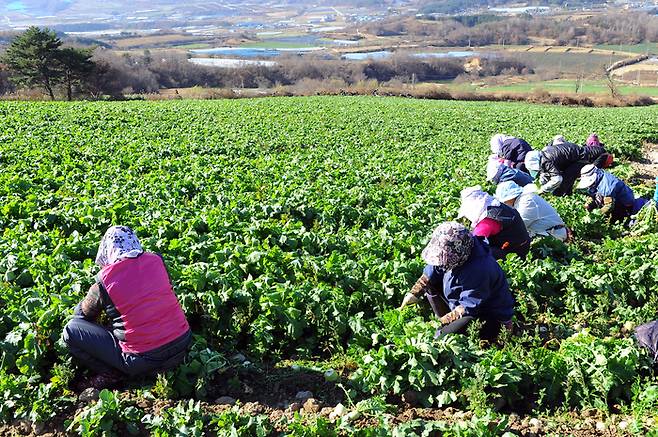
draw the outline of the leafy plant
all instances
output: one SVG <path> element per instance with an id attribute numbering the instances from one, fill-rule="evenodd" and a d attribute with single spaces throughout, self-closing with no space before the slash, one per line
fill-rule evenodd
<path id="1" fill-rule="evenodd" d="M 608 402 L 613 399 L 624 398 L 629 398 L 631 387 L 636 377 L 639 360 L 639 352 L 630 339 L 617 340 L 611 339 L 598 339 L 585 332 L 581 332 L 566 340 L 561 345 L 559 353 L 566 366 L 567 374 L 565 398 L 569 404 L 587 407 L 591 406 L 602 409 L 607 409 Z"/>
<path id="2" fill-rule="evenodd" d="M 246 435 L 258 437 L 264 437 L 273 434 L 273 427 L 269 420 L 266 416 L 258 415 L 247 415 L 241 413 L 239 407 L 236 406 L 221 413 L 210 420 L 210 427 L 216 432 L 218 436 L 225 436 Z"/>
<path id="3" fill-rule="evenodd" d="M 221 353 L 214 351 L 207 347 L 207 341 L 203 338 L 195 335 L 191 349 L 186 358 L 184 363 L 179 366 L 173 373 L 174 387 L 170 386 L 169 379 L 164 379 L 160 378 L 156 384 L 161 394 L 175 392 L 182 396 L 188 396 L 194 394 L 199 397 L 204 397 L 206 393 L 208 383 L 213 375 L 228 366 L 228 361 Z"/>
<path id="4" fill-rule="evenodd" d="M 126 432 L 131 435 L 140 435 L 140 429 L 139 425 L 142 419 L 143 411 L 132 405 L 120 399 L 118 393 L 107 390 L 102 390 L 99 394 L 99 400 L 78 413 L 68 426 L 66 431 L 71 431 L 75 430 L 78 434 L 84 437 L 103 436 L 116 436 L 125 435 Z"/>
<path id="5" fill-rule="evenodd" d="M 201 408 L 200 402 L 191 399 L 186 402 L 181 401 L 175 407 L 163 410 L 160 415 L 154 415 L 148 414 L 142 419 L 153 436 L 160 437 L 170 436 L 185 437 L 199 437 L 204 435 L 204 425 L 206 418 Z"/>
<path id="6" fill-rule="evenodd" d="M 437 340 L 433 340 L 434 326 L 417 320 L 413 320 L 402 325 L 389 316 L 388 320 L 393 322 L 380 338 L 379 334 L 373 335 L 373 342 L 381 344 L 363 356 L 359 368 L 352 376 L 353 383 L 365 390 L 377 393 L 392 393 L 400 395 L 410 390 L 420 393 L 421 401 L 427 405 L 443 406 L 456 401 L 460 386 L 460 381 L 466 371 L 474 362 L 475 356 L 470 350 L 464 337 L 454 336 L 447 336 Z"/>
<path id="7" fill-rule="evenodd" d="M 212 382 L 232 369 L 227 359 L 239 350 L 264 367 L 286 358 L 311 362 L 345 355 L 360 367 L 352 376 L 351 392 L 393 401 L 410 391 L 427 405 L 456 404 L 483 412 L 491 408 L 548 412 L 566 403 L 573 407 L 596 406 L 607 412 L 609 404 L 641 408 L 645 401 L 629 392 L 633 380 L 649 386 L 651 375 L 637 356 L 626 324 L 637 325 L 653 319 L 658 310 L 658 239 L 655 233 L 624 237 L 625 229 L 585 211 L 581 194 L 566 198 L 546 197 L 573 231 L 576 239 L 567 246 L 535 241 L 527 261 L 513 257 L 502 264 L 516 300 L 515 335 L 504 338 L 504 344 L 487 350 L 470 338 L 455 336 L 433 340 L 438 324 L 424 305 L 402 311 L 393 310 L 424 268 L 420 253 L 437 223 L 456 217 L 462 187 L 483 182 L 488 139 L 496 131 L 521 136 L 536 146 L 546 143 L 548 132 L 559 132 L 576 141 L 597 130 L 619 159 L 637 155 L 644 140 L 656 141 L 657 107 L 612 109 L 559 107 L 504 103 L 412 101 L 397 98 L 306 98 L 192 102 L 84 102 L 52 105 L 20 102 L 0 102 L 0 225 L 0 420 L 44 421 L 70 410 L 74 398 L 68 386 L 75 370 L 59 337 L 73 309 L 93 281 L 97 268 L 93 261 L 101 235 L 112 224 L 128 224 L 136 230 L 147 250 L 163 254 L 176 292 L 194 332 L 194 343 L 185 363 L 158 379 L 152 391 L 158 398 L 206 398 Z M 71 430 L 107 424 L 109 432 L 126 432 L 123 423 L 139 423 L 139 419 L 122 417 L 108 399 L 86 408 Z M 199 418 L 194 408 L 183 402 L 181 409 L 161 426 Z M 260 428 L 258 424 L 228 414 L 221 429 Z M 386 412 L 375 412 L 381 425 L 362 432 L 380 436 L 395 431 L 385 423 Z M 336 431 L 323 421 L 298 428 L 300 433 L 313 427 Z M 584 328 L 590 329 L 587 337 L 570 337 Z"/>

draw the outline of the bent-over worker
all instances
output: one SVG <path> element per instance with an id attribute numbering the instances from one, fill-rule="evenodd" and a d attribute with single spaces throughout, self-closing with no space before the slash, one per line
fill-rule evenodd
<path id="1" fill-rule="evenodd" d="M 587 162 L 583 160 L 580 146 L 565 141 L 562 135 L 557 135 L 550 144 L 541 151 L 534 150 L 527 153 L 525 159 L 525 164 L 530 173 L 534 177 L 539 176 L 540 187 L 539 194 L 546 192 L 552 193 L 557 196 L 561 196 L 570 195 L 573 190 L 573 186 L 582 168 Z"/>
<path id="2" fill-rule="evenodd" d="M 496 190 L 496 198 L 501 202 L 517 210 L 521 216 L 531 238 L 538 236 L 550 236 L 564 242 L 568 239 L 568 231 L 563 221 L 555 209 L 544 199 L 536 193 L 536 186 L 532 184 L 522 187 L 512 181 L 509 181 L 499 184 Z"/>
<path id="3" fill-rule="evenodd" d="M 596 209 L 600 209 L 602 214 L 607 215 L 612 223 L 623 221 L 637 212 L 646 201 L 643 199 L 636 199 L 632 190 L 628 185 L 610 173 L 600 169 L 591 164 L 584 167 L 581 172 L 581 179 L 577 187 L 579 189 L 586 189 L 590 199 L 585 206 L 588 211 Z"/>
<path id="4" fill-rule="evenodd" d="M 502 327 L 510 329 L 514 303 L 504 272 L 492 256 L 488 245 L 480 238 L 474 236 L 461 224 L 454 222 L 446 222 L 436 228 L 429 243 L 422 252 L 421 257 L 427 264 L 421 276 L 402 302 L 402 307 L 417 300 L 423 293 L 443 325 L 436 336 L 452 333 L 463 333 L 472 320 L 478 319 L 484 322 L 480 332 L 481 339 L 494 340 L 498 335 Z"/>
<path id="5" fill-rule="evenodd" d="M 583 159 L 599 168 L 607 168 L 611 166 L 614 160 L 614 155 L 607 153 L 603 143 L 601 143 L 596 133 L 592 133 L 587 139 L 585 145 L 582 145 Z"/>
<path id="6" fill-rule="evenodd" d="M 519 213 L 511 207 L 501 203 L 492 196 L 482 190 L 479 185 L 461 190 L 461 204 L 458 217 L 465 217 L 471 222 L 473 229 L 473 235 L 486 238 L 491 248 L 491 252 L 496 259 L 504 259 L 508 253 L 515 253 L 522 258 L 526 257 L 530 247 L 531 238 Z"/>

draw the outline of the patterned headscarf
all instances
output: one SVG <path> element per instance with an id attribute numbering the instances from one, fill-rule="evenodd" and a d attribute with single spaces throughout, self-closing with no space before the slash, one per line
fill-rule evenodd
<path id="1" fill-rule="evenodd" d="M 430 241 L 421 254 L 422 259 L 428 264 L 447 270 L 451 270 L 464 264 L 470 256 L 474 245 L 472 234 L 462 225 L 456 222 L 445 222 L 437 227 L 433 233 Z"/>
<path id="2" fill-rule="evenodd" d="M 108 229 L 102 239 L 97 254 L 95 262 L 101 267 L 106 267 L 126 258 L 135 258 L 144 252 L 144 251 L 137 237 L 131 228 L 124 226 L 113 226 Z"/>
<path id="3" fill-rule="evenodd" d="M 586 144 L 588 146 L 599 146 L 601 145 L 597 134 L 596 133 L 592 133 L 587 139 Z"/>

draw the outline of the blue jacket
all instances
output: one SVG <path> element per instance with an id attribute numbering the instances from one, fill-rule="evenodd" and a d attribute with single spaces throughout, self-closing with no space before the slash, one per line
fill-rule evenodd
<path id="1" fill-rule="evenodd" d="M 612 197 L 616 203 L 619 203 L 625 206 L 633 205 L 635 198 L 633 191 L 630 187 L 610 173 L 600 170 L 595 184 L 589 191 L 589 196 L 596 198 L 599 196 L 604 198 L 607 197 Z"/>
<path id="2" fill-rule="evenodd" d="M 518 185 L 522 187 L 534 182 L 534 179 L 528 174 L 520 170 L 515 169 L 501 164 L 499 168 L 497 173 L 492 180 L 496 185 L 509 180 L 514 181 Z"/>
<path id="3" fill-rule="evenodd" d="M 500 321 L 507 321 L 512 318 L 514 311 L 514 300 L 512 296 L 503 270 L 493 257 L 487 244 L 478 237 L 474 237 L 474 245 L 471 255 L 464 265 L 446 272 L 435 266 L 427 265 L 424 270 L 424 274 L 428 277 L 430 287 L 437 290 L 442 290 L 451 310 L 462 304 L 465 309 L 465 315 L 486 318 L 494 318 Z"/>

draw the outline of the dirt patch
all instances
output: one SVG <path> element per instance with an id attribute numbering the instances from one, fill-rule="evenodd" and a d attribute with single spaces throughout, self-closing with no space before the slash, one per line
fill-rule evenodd
<path id="1" fill-rule="evenodd" d="M 606 419 L 600 412 L 593 410 L 568 413 L 562 416 L 549 418 L 512 414 L 508 415 L 507 431 L 519 436 L 570 435 L 577 437 L 612 436 L 628 434 L 628 423 L 632 422 L 632 417 L 614 416 Z M 440 421 L 449 424 L 468 422 L 473 418 L 473 413 L 450 407 L 441 409 L 433 408 L 418 408 L 394 407 L 393 411 L 385 415 L 391 425 L 395 426 L 417 419 L 428 421 Z M 274 408 L 259 402 L 247 402 L 240 406 L 241 413 L 252 416 L 257 415 L 267 416 L 273 426 L 276 433 L 283 433 L 288 431 L 286 423 L 294 420 L 295 412 L 286 409 Z M 72 435 L 61 428 L 53 429 L 49 424 L 37 430 L 29 421 L 17 421 L 11 425 L 0 426 L 0 436 L 40 436 L 55 437 Z M 172 408 L 177 402 L 169 400 L 142 400 L 137 404 L 148 413 L 158 414 L 165 408 Z M 357 429 L 378 426 L 382 416 L 378 413 L 372 414 L 366 412 L 352 423 Z M 311 423 L 318 417 L 328 418 L 335 405 L 326 404 L 319 412 L 311 413 L 302 409 L 299 414 Z M 201 409 L 206 414 L 218 414 L 233 407 L 227 405 L 217 405 L 201 401 Z M 139 400 L 129 393 L 124 393 L 125 397 L 134 402 Z M 141 426 L 140 430 L 145 436 L 148 430 Z"/>
<path id="2" fill-rule="evenodd" d="M 655 179 L 658 174 L 658 144 L 649 142 L 644 142 L 642 153 L 642 158 L 632 161 L 631 164 L 636 173 L 635 178 L 641 183 L 648 185 L 653 185 Z"/>
<path id="3" fill-rule="evenodd" d="M 258 403 L 274 409 L 280 408 L 285 409 L 292 403 L 296 401 L 296 395 L 301 392 L 310 391 L 316 399 L 324 405 L 334 406 L 339 403 L 344 402 L 345 396 L 343 390 L 333 383 L 325 381 L 323 373 L 302 369 L 295 371 L 285 368 L 246 368 L 223 373 L 215 378 L 208 391 L 208 399 L 214 399 L 224 396 L 229 396 L 243 403 Z"/>

